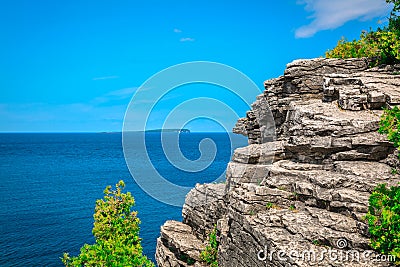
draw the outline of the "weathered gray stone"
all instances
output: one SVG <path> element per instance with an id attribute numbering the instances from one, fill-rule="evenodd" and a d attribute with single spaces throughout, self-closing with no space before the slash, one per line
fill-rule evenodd
<path id="1" fill-rule="evenodd" d="M 342 109 L 349 110 L 357 111 L 358 110 L 366 109 L 367 105 L 367 95 L 362 93 L 360 89 L 361 88 L 353 88 L 349 89 L 343 89 L 339 90 L 339 99 L 338 101 L 339 105 Z"/>
<path id="2" fill-rule="evenodd" d="M 378 90 L 370 89 L 372 90 L 368 91 L 367 96 L 368 108 L 371 109 L 378 109 L 384 107 L 386 103 L 386 95 L 382 92 Z"/>
<path id="3" fill-rule="evenodd" d="M 193 266 L 195 262 L 200 263 L 200 253 L 205 247 L 202 241 L 198 239 L 192 232 L 192 229 L 188 225 L 174 221 L 167 221 L 161 228 L 161 236 L 157 240 L 157 244 L 156 257 L 158 266 L 163 267 L 173 267 L 177 266 L 182 267 Z M 196 265 L 199 266 L 206 266 L 204 265 Z"/>
<path id="4" fill-rule="evenodd" d="M 225 184 L 207 184 L 203 185 L 197 184 L 196 187 L 189 192 L 182 210 L 183 222 L 192 227 L 193 232 L 201 239 L 205 239 L 209 233 L 214 227 L 222 216 L 226 211 L 224 199 L 225 195 Z"/>

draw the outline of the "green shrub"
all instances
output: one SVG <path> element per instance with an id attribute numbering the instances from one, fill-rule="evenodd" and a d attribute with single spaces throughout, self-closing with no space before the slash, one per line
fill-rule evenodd
<path id="1" fill-rule="evenodd" d="M 369 231 L 371 235 L 371 247 L 381 253 L 387 255 L 389 254 L 395 256 L 396 260 L 396 265 L 400 263 L 400 186 L 393 186 L 389 188 L 383 183 L 375 188 L 369 199 L 369 207 L 367 215 L 365 217 L 369 226 Z M 385 109 L 380 121 L 380 127 L 378 132 L 382 134 L 387 134 L 389 141 L 393 142 L 394 146 L 400 148 L 400 109 L 396 106 L 391 109 Z M 392 169 L 392 174 L 396 174 L 398 169 Z"/>
<path id="2" fill-rule="evenodd" d="M 399 18 L 397 14 L 400 10 L 400 0 L 386 0 L 387 3 L 393 3 L 393 9 L 392 9 L 390 18 L 389 22 L 393 22 L 396 18 Z M 390 24 L 389 25 L 390 27 Z"/>
<path id="3" fill-rule="evenodd" d="M 377 55 L 378 61 L 375 63 L 394 64 L 400 62 L 400 36 L 396 32 L 388 31 L 378 31 L 368 36 L 372 39 L 368 42 L 373 45 L 373 50 L 377 51 Z"/>
<path id="4" fill-rule="evenodd" d="M 218 267 L 218 246 L 219 244 L 217 240 L 217 230 L 215 226 L 214 228 L 209 235 L 208 241 L 209 243 L 203 251 L 201 252 L 200 256 L 201 260 L 208 264 L 209 264 L 210 267 Z"/>
<path id="5" fill-rule="evenodd" d="M 343 38 L 342 39 L 338 41 L 337 46 L 333 49 L 332 50 L 328 50 L 325 54 L 327 58 L 352 58 L 367 57 L 371 57 L 377 53 L 377 51 L 372 51 L 372 47 L 369 47 L 366 42 L 365 35 L 365 33 L 363 33 L 360 38 L 360 40 L 354 40 L 350 42 Z"/>
<path id="6" fill-rule="evenodd" d="M 326 58 L 357 58 L 366 57 L 371 59 L 371 65 L 374 66 L 380 64 L 391 64 L 400 63 L 400 35 L 394 32 L 381 30 L 376 32 L 372 31 L 368 33 L 364 32 L 361 35 L 359 40 L 354 40 L 350 42 L 345 39 L 341 39 L 338 43 L 336 47 L 331 50 L 329 50 L 325 53 Z"/>
<path id="7" fill-rule="evenodd" d="M 389 22 L 389 24 L 387 28 L 387 31 L 391 31 L 396 33 L 399 37 L 400 35 L 400 17 L 395 16 L 395 17 L 392 18 Z"/>
<path id="8" fill-rule="evenodd" d="M 142 254 L 141 240 L 139 237 L 139 228 L 140 220 L 136 217 L 137 213 L 130 211 L 135 204 L 133 196 L 129 193 L 121 193 L 125 186 L 124 182 L 120 181 L 114 190 L 108 185 L 104 191 L 104 199 L 97 200 L 94 215 L 94 227 L 92 232 L 95 237 L 95 244 L 91 245 L 86 244 L 81 248 L 79 256 L 75 257 L 71 257 L 65 252 L 61 261 L 68 267 L 85 266 L 137 266 L 135 267 L 144 266 L 148 267 L 155 265 Z"/>
<path id="9" fill-rule="evenodd" d="M 339 40 L 336 47 L 331 50 L 328 50 L 325 54 L 326 58 L 357 58 L 366 57 L 371 59 L 371 67 L 380 64 L 393 64 L 400 63 L 400 18 L 397 13 L 400 9 L 400 0 L 387 0 L 388 4 L 393 2 L 394 6 L 390 16 L 388 26 L 382 29 L 378 29 L 377 31 L 371 31 L 368 33 L 364 32 L 360 35 L 360 39 L 351 41 L 350 42 L 343 38 Z"/>
<path id="10" fill-rule="evenodd" d="M 399 149 L 400 143 L 400 110 L 398 106 L 396 106 L 391 109 L 385 109 L 380 121 L 380 127 L 378 131 L 379 133 L 383 134 L 387 134 L 387 137 L 389 141 L 393 142 L 394 146 Z"/>
<path id="11" fill-rule="evenodd" d="M 368 223 L 371 236 L 371 246 L 379 252 L 386 255 L 390 254 L 395 256 L 398 261 L 400 258 L 400 187 L 392 187 L 388 188 L 383 184 L 377 187 L 371 195 L 369 199 L 369 211 L 365 217 Z"/>

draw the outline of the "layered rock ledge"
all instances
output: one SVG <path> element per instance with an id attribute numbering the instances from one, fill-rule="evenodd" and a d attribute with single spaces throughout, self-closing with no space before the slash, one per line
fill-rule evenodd
<path id="1" fill-rule="evenodd" d="M 400 176 L 392 171 L 399 166 L 395 150 L 385 137 L 377 133 L 382 108 L 400 104 L 400 66 L 368 67 L 369 62 L 364 59 L 313 59 L 309 60 L 298 60 L 288 64 L 283 76 L 264 82 L 265 90 L 257 99 L 245 118 L 239 120 L 233 131 L 248 136 L 249 146 L 237 149 L 227 167 L 226 183 L 198 185 L 187 195 L 183 211 L 183 222 L 168 221 L 161 229 L 161 236 L 158 240 L 156 258 L 159 266 L 203 266 L 199 258 L 199 253 L 205 246 L 208 233 L 217 225 L 219 243 L 218 254 L 220 267 L 244 266 L 391 266 L 390 262 L 381 260 L 381 256 L 372 251 L 369 245 L 368 227 L 363 218 L 367 211 L 369 195 L 378 184 L 385 183 L 396 186 L 400 181 Z M 271 139 L 271 128 L 275 133 L 275 137 Z"/>

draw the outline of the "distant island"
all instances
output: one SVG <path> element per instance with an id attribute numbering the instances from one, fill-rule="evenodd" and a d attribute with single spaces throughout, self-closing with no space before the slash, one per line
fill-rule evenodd
<path id="1" fill-rule="evenodd" d="M 190 133 L 190 130 L 188 129 L 156 129 L 152 130 L 147 130 L 144 132 L 162 132 L 179 133 Z"/>

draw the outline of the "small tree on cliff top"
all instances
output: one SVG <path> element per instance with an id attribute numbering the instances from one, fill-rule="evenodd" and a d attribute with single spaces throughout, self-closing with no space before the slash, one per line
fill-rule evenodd
<path id="1" fill-rule="evenodd" d="M 96 203 L 94 218 L 94 227 L 92 232 L 96 239 L 95 244 L 91 245 L 86 244 L 81 248 L 79 256 L 75 257 L 71 257 L 65 252 L 61 261 L 68 267 L 85 266 L 135 266 L 140 267 L 145 266 L 147 267 L 155 265 L 142 254 L 141 240 L 139 237 L 139 228 L 140 220 L 136 217 L 137 213 L 130 211 L 135 204 L 133 196 L 129 193 L 123 193 L 122 191 L 125 186 L 124 181 L 119 181 L 115 190 L 108 185 L 104 191 L 104 199 L 97 200 Z"/>
<path id="2" fill-rule="evenodd" d="M 400 10 L 400 0 L 386 0 L 387 3 L 392 3 L 394 4 L 393 9 L 391 12 L 389 20 L 389 24 L 387 28 L 389 32 L 390 31 L 397 33 L 397 36 L 400 36 L 400 18 L 398 14 L 399 14 Z"/>
<path id="3" fill-rule="evenodd" d="M 328 50 L 325 54 L 327 58 L 355 58 L 366 57 L 371 59 L 371 65 L 373 66 L 381 64 L 396 64 L 400 63 L 400 18 L 398 14 L 400 10 L 400 0 L 386 0 L 387 3 L 393 3 L 393 8 L 391 12 L 388 25 L 382 29 L 378 28 L 378 30 L 369 32 L 363 31 L 359 40 L 348 41 L 344 39 L 339 40 L 337 46 L 331 50 Z"/>
<path id="4" fill-rule="evenodd" d="M 400 0 L 386 0 L 387 3 L 393 3 L 394 5 L 392 12 L 392 15 L 395 15 L 397 11 L 398 13 L 400 10 Z"/>

